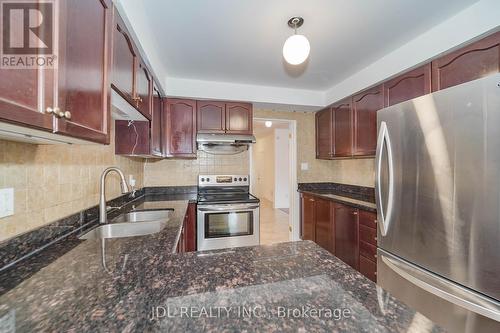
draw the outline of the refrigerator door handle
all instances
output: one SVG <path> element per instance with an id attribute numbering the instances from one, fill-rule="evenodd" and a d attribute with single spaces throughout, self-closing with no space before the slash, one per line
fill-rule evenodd
<path id="1" fill-rule="evenodd" d="M 428 292 L 454 304 L 481 315 L 500 322 L 500 303 L 478 293 L 470 290 L 457 284 L 451 282 L 441 277 L 426 271 L 412 264 L 404 262 L 382 250 L 378 249 L 381 261 L 400 276 L 420 288 Z"/>
<path id="2" fill-rule="evenodd" d="M 377 143 L 376 156 L 375 160 L 376 166 L 376 177 L 375 181 L 376 201 L 378 216 L 379 214 L 378 222 L 382 236 L 386 236 L 391 220 L 394 196 L 394 172 L 392 148 L 387 125 L 385 121 L 381 121 Z M 382 202 L 381 176 L 381 172 L 383 156 L 383 150 L 385 146 L 387 151 L 388 171 L 389 181 L 388 188 L 387 209 L 385 212 Z"/>

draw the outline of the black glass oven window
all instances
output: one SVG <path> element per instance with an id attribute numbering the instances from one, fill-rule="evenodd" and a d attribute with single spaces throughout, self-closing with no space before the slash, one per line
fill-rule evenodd
<path id="1" fill-rule="evenodd" d="M 242 211 L 240 212 L 232 212 L 210 213 L 205 214 L 205 238 L 214 238 L 227 237 L 251 235 L 253 234 L 253 211 Z"/>

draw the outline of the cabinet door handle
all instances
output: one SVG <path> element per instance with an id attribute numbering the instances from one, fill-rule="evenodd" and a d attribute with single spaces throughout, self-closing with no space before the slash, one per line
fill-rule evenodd
<path id="1" fill-rule="evenodd" d="M 358 213 L 359 212 L 355 211 L 351 214 L 356 215 L 358 215 Z"/>
<path id="2" fill-rule="evenodd" d="M 63 113 L 63 117 L 69 120 L 70 118 L 71 120 L 71 113 L 70 111 L 66 111 Z"/>

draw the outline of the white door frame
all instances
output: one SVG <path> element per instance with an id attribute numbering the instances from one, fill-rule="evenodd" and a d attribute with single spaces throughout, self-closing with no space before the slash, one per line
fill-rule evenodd
<path id="1" fill-rule="evenodd" d="M 290 176 L 289 183 L 290 192 L 289 199 L 290 197 L 289 220 L 289 226 L 291 226 L 291 232 L 289 232 L 289 241 L 296 241 L 300 240 L 300 226 L 299 211 L 300 199 L 299 194 L 297 191 L 298 186 L 297 175 L 297 139 L 296 135 L 297 131 L 297 121 L 289 119 L 267 118 L 253 118 L 253 120 L 260 121 L 288 122 L 291 138 L 289 148 Z M 252 146 L 250 146 L 249 156 L 250 164 L 250 169 L 249 171 L 251 181 L 254 175 L 252 174 L 253 167 Z M 250 183 L 250 191 L 253 192 L 253 180 Z"/>

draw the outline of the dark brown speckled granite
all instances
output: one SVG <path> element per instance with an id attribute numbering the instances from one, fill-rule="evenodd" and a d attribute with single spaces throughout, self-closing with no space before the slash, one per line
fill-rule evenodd
<path id="1" fill-rule="evenodd" d="M 400 332 L 417 331 L 421 327 L 430 328 L 428 332 L 440 332 L 429 320 L 400 303 L 370 281 L 315 244 L 308 241 L 284 243 L 275 245 L 181 254 L 172 254 L 171 238 L 175 230 L 165 230 L 155 235 L 106 241 L 85 241 L 9 291 L 0 296 L 0 315 L 15 313 L 15 332 L 47 331 L 105 332 L 114 331 L 134 332 L 157 331 L 179 332 L 230 331 L 376 332 Z M 304 307 L 311 309 L 350 310 L 350 315 L 339 320 L 322 316 L 314 318 L 289 316 L 280 317 L 280 309 L 295 311 Z M 212 311 L 213 317 L 188 317 L 180 315 L 183 308 L 196 311 Z M 153 308 L 168 309 L 171 318 L 150 319 Z M 222 307 L 231 309 L 230 313 L 216 316 L 216 310 Z M 237 315 L 247 308 L 247 316 Z M 104 247 L 105 265 L 101 262 Z"/>
<path id="2" fill-rule="evenodd" d="M 374 212 L 376 211 L 374 189 L 369 187 L 334 183 L 298 183 L 298 192 L 307 193 L 315 195 L 351 206 L 357 208 Z"/>

